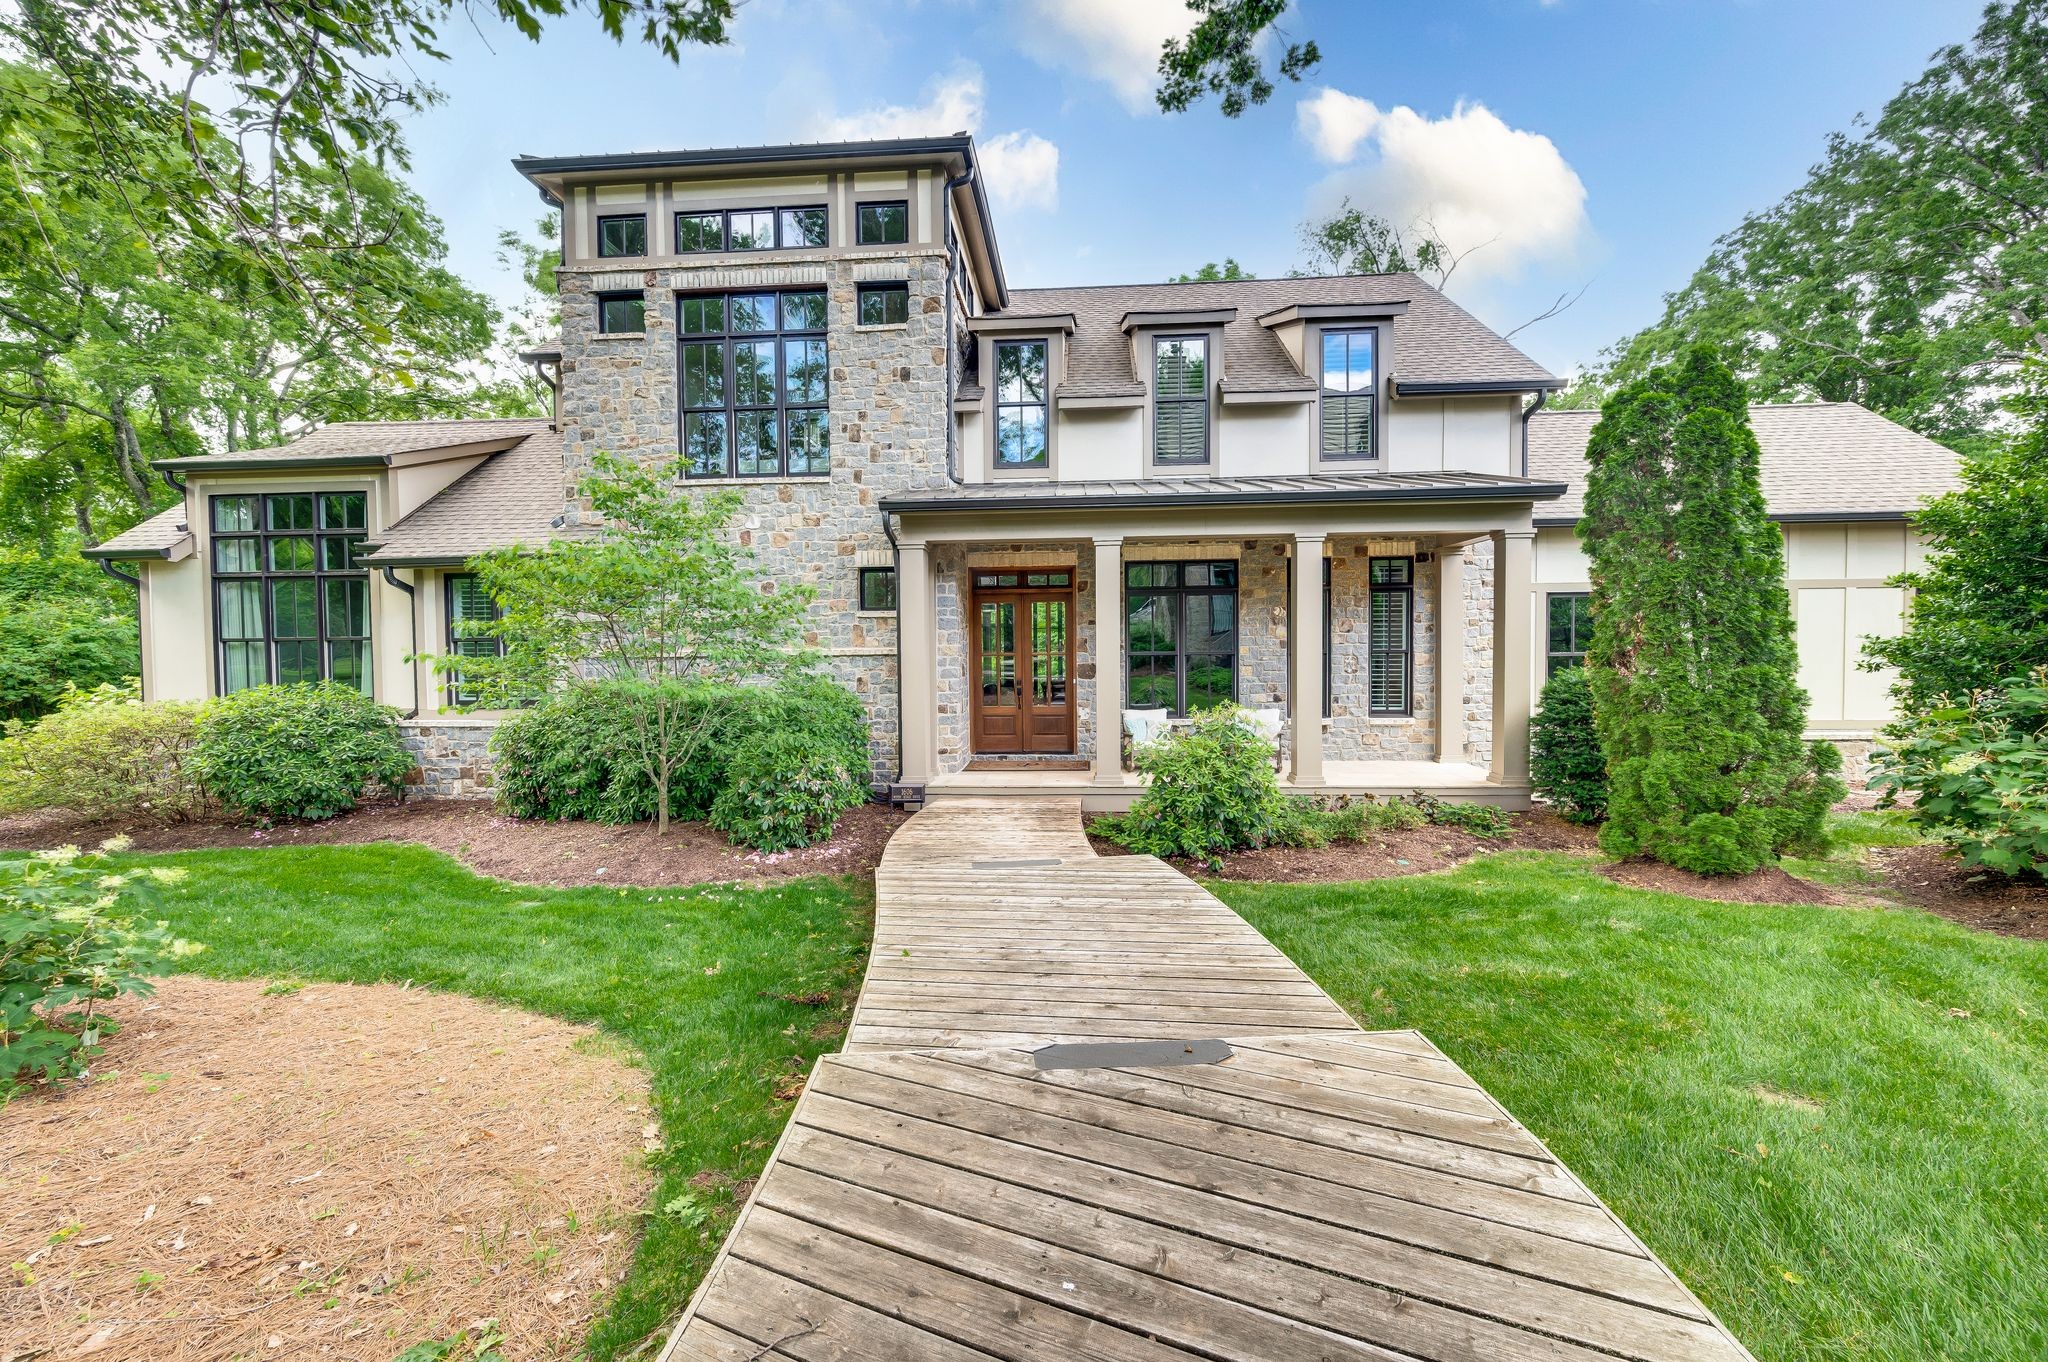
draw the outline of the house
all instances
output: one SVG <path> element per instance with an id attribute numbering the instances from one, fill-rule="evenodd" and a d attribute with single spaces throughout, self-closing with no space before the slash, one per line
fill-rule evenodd
<path id="1" fill-rule="evenodd" d="M 600 450 L 685 461 L 678 493 L 737 487 L 745 501 L 738 531 L 767 575 L 816 587 L 809 638 L 872 714 L 875 782 L 905 799 L 1060 790 L 1115 807 L 1137 788 L 1121 758 L 1121 714 L 1235 700 L 1281 719 L 1287 782 L 1297 790 L 1411 792 L 1526 804 L 1529 712 L 1543 676 L 1584 651 L 1586 573 L 1572 535 L 1591 414 L 1542 410 L 1559 380 L 1414 274 L 1040 289 L 1010 287 L 972 139 L 955 137 L 519 160 L 514 165 L 563 216 L 560 348 L 530 357 L 555 381 L 554 419 L 336 424 L 285 446 L 163 461 L 183 503 L 96 550 L 141 578 L 145 694 L 197 698 L 268 680 L 339 679 L 403 710 L 433 790 L 468 791 L 484 781 L 492 716 L 465 712 L 459 677 L 438 676 L 416 654 L 491 646 L 452 631 L 489 605 L 463 567 L 473 553 L 587 529 L 574 488 Z M 1898 628 L 1904 603 L 1885 578 L 1917 560 L 1908 513 L 1955 477 L 1949 452 L 1858 407 L 1758 407 L 1766 489 L 1788 536 L 1802 663 L 1817 730 L 1854 744 L 1887 716 L 1883 678 L 1855 669 L 1858 639 Z"/>

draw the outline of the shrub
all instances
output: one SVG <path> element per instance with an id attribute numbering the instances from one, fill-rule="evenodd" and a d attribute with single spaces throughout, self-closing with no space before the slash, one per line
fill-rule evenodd
<path id="1" fill-rule="evenodd" d="M 1548 800 L 1565 820 L 1581 824 L 1595 824 L 1605 816 L 1608 795 L 1606 764 L 1596 729 L 1591 687 L 1584 667 L 1571 667 L 1558 672 L 1546 681 L 1531 728 L 1531 776 L 1534 789 Z"/>
<path id="2" fill-rule="evenodd" d="M 1425 826 L 1428 820 L 1422 810 L 1409 801 L 1397 798 L 1384 800 L 1369 794 L 1360 796 L 1339 796 L 1329 800 L 1298 796 L 1288 799 L 1293 818 L 1278 840 L 1292 846 L 1319 847 L 1338 842 L 1364 843 L 1374 832 L 1410 830 Z"/>
<path id="3" fill-rule="evenodd" d="M 232 809 L 261 818 L 328 818 L 352 809 L 374 783 L 398 790 L 416 762 L 398 734 L 394 712 L 347 686 L 326 683 L 254 687 L 209 701 L 200 717 L 194 760 L 203 786 Z"/>
<path id="4" fill-rule="evenodd" d="M 2048 873 L 2048 667 L 2037 667 L 2024 678 L 2014 678 L 1997 687 L 1972 692 L 1962 704 L 1950 703 L 1906 718 L 1884 730 L 1885 743 L 1873 755 L 1871 785 L 1884 791 L 1887 806 L 1903 793 L 1915 797 L 1908 813 L 1917 824 L 1958 846 L 1965 863 L 2011 875 L 2024 872 Z"/>
<path id="5" fill-rule="evenodd" d="M 805 847 L 829 837 L 841 814 L 867 800 L 865 746 L 856 766 L 843 746 L 820 745 L 798 727 L 772 729 L 750 738 L 735 751 L 725 784 L 712 805 L 709 822 L 738 843 L 769 852 Z"/>
<path id="6" fill-rule="evenodd" d="M 195 702 L 140 702 L 135 684 L 66 691 L 55 710 L 30 724 L 10 720 L 0 741 L 0 809 L 62 808 L 89 818 L 145 817 L 173 821 L 189 816 L 203 801 L 191 761 L 201 706 Z"/>
<path id="7" fill-rule="evenodd" d="M 126 849 L 126 839 L 112 839 L 97 853 L 82 854 L 73 846 L 0 862 L 0 1103 L 27 1081 L 51 1082 L 79 1074 L 118 1024 L 100 1012 L 100 1005 L 126 994 L 149 994 L 149 976 L 165 973 L 171 960 L 201 948 L 171 937 L 164 924 L 139 916 L 153 888 L 183 877 L 183 870 L 116 870 L 106 854 Z"/>
<path id="8" fill-rule="evenodd" d="M 1418 790 L 1412 798 L 1415 806 L 1430 824 L 1466 831 L 1478 836 L 1491 838 L 1506 835 L 1512 828 L 1512 821 L 1507 813 L 1496 805 L 1447 801 Z"/>
<path id="9" fill-rule="evenodd" d="M 1137 766 L 1152 779 L 1127 813 L 1096 821 L 1097 833 L 1140 854 L 1196 858 L 1215 863 L 1224 852 L 1279 843 L 1301 823 L 1299 812 L 1280 791 L 1272 764 L 1275 748 L 1246 722 L 1240 709 L 1227 705 L 1194 712 L 1188 727 L 1138 749 Z"/>

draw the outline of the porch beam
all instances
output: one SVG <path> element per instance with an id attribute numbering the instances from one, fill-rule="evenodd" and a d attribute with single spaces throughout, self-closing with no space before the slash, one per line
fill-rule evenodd
<path id="1" fill-rule="evenodd" d="M 1094 538 L 1094 724 L 1093 783 L 1121 788 L 1123 781 L 1122 763 L 1123 649 L 1123 601 L 1122 537 L 1103 536 Z"/>
<path id="2" fill-rule="evenodd" d="M 903 542 L 898 551 L 898 624 L 901 649 L 899 739 L 901 746 L 902 783 L 920 785 L 930 781 L 936 772 L 935 609 L 927 550 L 922 543 Z"/>
<path id="3" fill-rule="evenodd" d="M 1464 591 L 1467 565 L 1466 550 L 1461 546 L 1439 550 L 1439 568 L 1437 622 L 1437 761 L 1451 763 L 1465 761 L 1465 730 L 1464 697 L 1466 685 L 1465 637 L 1467 626 Z"/>
<path id="4" fill-rule="evenodd" d="M 1322 627 L 1323 563 L 1327 535 L 1320 533 L 1295 532 L 1292 537 L 1294 557 L 1288 617 L 1291 663 L 1289 702 L 1291 714 L 1291 783 L 1296 789 L 1320 787 L 1324 782 L 1322 717 L 1323 637 Z"/>
<path id="5" fill-rule="evenodd" d="M 1504 521 L 1527 523 L 1528 503 L 1441 503 L 1409 504 L 1192 508 L 1186 507 L 1101 511 L 1052 507 L 1030 512 L 961 511 L 901 513 L 899 520 L 902 543 L 1089 541 L 1098 537 L 1172 540 L 1286 538 L 1298 533 L 1408 538 L 1436 536 L 1475 541 L 1499 529 Z"/>
<path id="6" fill-rule="evenodd" d="M 1494 533 L 1494 612 L 1493 725 L 1490 779 L 1506 784 L 1527 784 L 1530 769 L 1529 734 L 1532 703 L 1532 587 L 1534 530 L 1520 528 Z"/>

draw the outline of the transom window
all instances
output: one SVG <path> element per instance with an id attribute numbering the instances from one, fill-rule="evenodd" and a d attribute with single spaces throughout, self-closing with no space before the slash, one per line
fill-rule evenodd
<path id="1" fill-rule="evenodd" d="M 793 207 L 679 212 L 675 217 L 675 249 L 679 255 L 727 250 L 740 251 L 821 247 L 828 245 L 828 216 L 824 206 Z"/>
<path id="2" fill-rule="evenodd" d="M 856 206 L 856 243 L 862 245 L 891 244 L 907 243 L 908 238 L 908 205 L 906 201 L 863 203 Z"/>
<path id="3" fill-rule="evenodd" d="M 908 316 L 908 284 L 864 284 L 858 288 L 858 324 L 865 326 L 906 324 Z"/>
<path id="4" fill-rule="evenodd" d="M 503 639 L 495 635 L 478 635 L 473 627 L 498 619 L 500 614 L 498 603 L 484 590 L 480 576 L 470 573 L 450 573 L 445 577 L 449 656 L 456 658 L 495 658 L 504 655 Z M 478 698 L 474 688 L 466 682 L 459 665 L 445 677 L 449 702 L 458 706 L 474 705 Z"/>
<path id="5" fill-rule="evenodd" d="M 639 257 L 647 255 L 647 220 L 644 214 L 604 216 L 597 218 L 598 256 L 603 257 Z"/>
<path id="6" fill-rule="evenodd" d="M 688 477 L 767 477 L 829 474 L 826 293 L 814 290 L 679 296 L 679 375 L 682 415 L 681 445 Z"/>
<path id="7" fill-rule="evenodd" d="M 1126 641 L 1129 661 L 1128 702 L 1130 708 L 1164 708 L 1175 714 L 1235 701 L 1238 642 L 1238 566 L 1237 562 L 1134 562 L 1125 565 Z"/>
<path id="8" fill-rule="evenodd" d="M 1415 566 L 1413 557 L 1376 557 L 1369 560 L 1367 653 L 1369 713 L 1377 717 L 1399 717 L 1412 715 L 1412 630 Z"/>
<path id="9" fill-rule="evenodd" d="M 1320 447 L 1322 458 L 1368 460 L 1376 457 L 1376 399 L 1375 360 L 1376 332 L 1371 329 L 1344 331 L 1327 330 L 1322 333 L 1320 376 Z"/>
<path id="10" fill-rule="evenodd" d="M 995 346 L 996 390 L 996 467 L 1000 469 L 1043 469 L 1048 467 L 1047 419 L 1048 343 L 1042 340 L 998 341 Z"/>
<path id="11" fill-rule="evenodd" d="M 1559 671 L 1583 665 L 1592 634 L 1593 620 L 1589 593 L 1550 593 L 1547 597 L 1547 677 Z"/>
<path id="12" fill-rule="evenodd" d="M 1208 463 L 1209 409 L 1209 339 L 1205 336 L 1160 337 L 1153 341 L 1154 367 L 1153 458 L 1157 465 L 1200 465 Z"/>
<path id="13" fill-rule="evenodd" d="M 644 334 L 645 326 L 644 320 L 645 300 L 642 294 L 598 294 L 599 329 L 602 334 Z"/>
<path id="14" fill-rule="evenodd" d="M 1041 587 L 1064 588 L 1071 586 L 1071 573 L 1067 571 L 1004 571 L 976 573 L 973 585 L 980 589 L 1008 589 Z"/>
<path id="15" fill-rule="evenodd" d="M 371 693 L 368 573 L 358 560 L 366 530 L 367 493 L 356 491 L 218 495 L 210 499 L 216 654 L 218 687 L 222 694 L 268 683 L 311 683 L 326 679 Z"/>

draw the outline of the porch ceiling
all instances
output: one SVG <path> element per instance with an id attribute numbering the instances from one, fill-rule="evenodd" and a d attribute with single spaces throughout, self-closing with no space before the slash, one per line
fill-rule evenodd
<path id="1" fill-rule="evenodd" d="M 1530 503 L 1558 499 L 1568 490 L 1563 483 L 1471 472 L 1387 472 L 1364 474 L 1317 474 L 1216 478 L 1162 478 L 1092 481 L 1003 482 L 961 485 L 891 494 L 879 500 L 882 511 L 902 514 L 988 510 L 1052 510 L 1309 505 L 1340 503 L 1437 501 Z"/>

